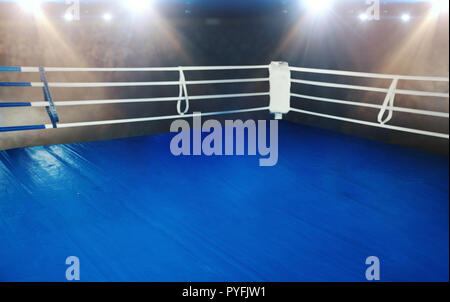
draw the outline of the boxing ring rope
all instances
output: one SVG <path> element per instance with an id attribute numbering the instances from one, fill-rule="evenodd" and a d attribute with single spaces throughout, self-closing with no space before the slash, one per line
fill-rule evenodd
<path id="1" fill-rule="evenodd" d="M 198 100 L 268 96 L 270 92 L 243 93 L 187 96 L 187 85 L 226 84 L 264 82 L 268 82 L 270 78 L 253 78 L 231 79 L 185 81 L 184 71 L 202 71 L 267 69 L 269 65 L 252 65 L 250 66 L 206 66 L 172 67 L 128 68 L 40 68 L 45 72 L 109 72 L 116 71 L 125 72 L 135 71 L 146 72 L 150 71 L 159 72 L 175 71 L 180 73 L 179 81 L 134 82 L 104 82 L 84 83 L 48 82 L 50 83 L 38 82 L 0 82 L 0 86 L 17 87 L 47 87 L 59 88 L 114 87 L 147 86 L 174 86 L 178 85 L 180 88 L 180 93 L 178 97 L 169 97 L 126 99 L 84 100 L 73 101 L 53 102 L 54 107 L 102 104 L 134 103 L 151 102 L 166 102 L 177 101 L 177 107 L 178 115 L 161 116 L 151 117 L 84 122 L 68 123 L 57 123 L 57 125 L 50 124 L 6 127 L 0 127 L 0 132 L 57 128 L 62 128 L 86 126 L 140 122 L 192 117 L 196 114 L 185 114 L 189 108 L 189 100 Z M 48 107 L 50 103 L 46 102 L 12 102 L 0 103 L 0 107 Z M 208 116 L 250 112 L 267 110 L 268 107 L 255 108 L 202 113 L 201 116 Z M 0 67 L 0 71 L 9 72 L 22 72 L 31 73 L 40 71 L 39 67 Z M 185 100 L 186 106 L 184 112 L 180 112 L 180 102 Z"/>
<path id="2" fill-rule="evenodd" d="M 71 82 L 73 83 L 61 82 L 49 82 L 48 85 L 50 87 L 57 88 L 77 88 L 100 87 L 118 87 L 141 86 L 169 86 L 180 85 L 181 81 L 157 81 L 155 82 L 105 82 L 83 83 Z M 187 86 L 188 85 L 221 84 L 234 83 L 259 82 L 264 82 L 268 81 L 268 78 L 257 78 L 253 79 L 234 79 L 212 80 L 208 80 L 186 81 Z M 40 82 L 8 82 L 6 83 L 0 83 L 0 86 L 21 87 L 44 87 L 44 83 Z"/>
<path id="3" fill-rule="evenodd" d="M 400 107 L 394 106 L 394 99 L 396 94 L 443 98 L 449 98 L 449 93 L 397 89 L 397 85 L 399 80 L 408 81 L 445 82 L 449 83 L 449 78 L 442 77 L 409 76 L 369 73 L 334 70 L 293 67 L 289 67 L 291 72 L 322 74 L 352 77 L 357 77 L 392 80 L 390 88 L 383 88 L 367 86 L 340 84 L 328 82 L 312 81 L 297 79 L 291 79 L 291 83 L 333 88 L 344 89 L 367 91 L 371 92 L 386 93 L 386 97 L 382 105 L 373 104 L 337 99 L 321 97 L 295 93 L 291 93 L 292 99 L 305 99 L 309 100 L 370 108 L 380 109 L 378 116 L 378 123 L 315 112 L 291 107 L 290 110 L 299 113 L 348 122 L 387 129 L 400 131 L 449 139 L 449 134 L 434 132 L 385 124 L 392 118 L 394 111 L 423 115 L 445 118 L 449 119 L 449 113 Z M 388 117 L 383 120 L 383 115 L 388 109 Z"/>
<path id="4" fill-rule="evenodd" d="M 46 72 L 105 72 L 118 71 L 122 72 L 139 71 L 143 72 L 156 71 L 179 71 L 180 67 L 148 67 L 126 68 L 78 68 L 56 67 L 45 67 L 44 70 Z M 240 70 L 263 69 L 267 69 L 270 65 L 240 65 L 236 66 L 184 66 L 181 68 L 185 71 L 206 71 L 229 70 Z M 0 66 L 0 72 L 4 71 L 5 72 L 39 72 L 39 67 L 18 67 Z"/>
<path id="5" fill-rule="evenodd" d="M 315 116 L 388 129 L 448 139 L 448 134 L 385 124 L 393 118 L 393 112 L 400 112 L 444 118 L 448 119 L 450 113 L 393 106 L 396 94 L 428 97 L 449 98 L 449 94 L 440 92 L 397 89 L 398 81 L 450 82 L 448 77 L 407 76 L 309 68 L 291 67 L 285 63 L 273 62 L 269 65 L 164 67 L 134 68 L 88 68 L 30 67 L 0 67 L 0 72 L 17 72 L 32 73 L 41 72 L 41 82 L 0 82 L 0 86 L 11 87 L 39 87 L 49 90 L 49 88 L 102 87 L 155 86 L 180 86 L 180 96 L 149 98 L 90 100 L 57 101 L 53 102 L 50 95 L 45 97 L 46 102 L 0 102 L 0 107 L 46 107 L 53 124 L 4 127 L 0 127 L 0 131 L 14 131 L 87 126 L 139 122 L 192 117 L 196 114 L 186 114 L 189 108 L 189 100 L 198 100 L 270 96 L 271 105 L 267 107 L 259 107 L 247 109 L 201 113 L 202 116 L 208 116 L 269 110 L 277 119 L 290 111 Z M 138 118 L 68 123 L 59 123 L 49 110 L 61 106 L 150 102 L 176 102 L 178 115 L 174 115 Z M 60 82 L 46 82 L 44 72 L 113 72 L 115 71 L 140 72 L 144 71 L 165 72 L 171 71 L 180 73 L 179 81 L 133 82 L 96 82 L 92 83 Z M 372 122 L 299 109 L 291 106 L 291 100 L 305 99 L 313 101 L 379 109 L 378 122 Z M 291 84 L 298 84 L 332 88 L 366 91 L 387 94 L 381 105 L 339 99 L 319 97 L 291 92 Z M 187 87 L 191 85 L 200 85 L 246 83 L 256 82 L 270 82 L 270 92 L 241 93 L 209 95 L 188 95 Z M 392 81 L 389 88 L 342 84 L 318 81 L 312 81 L 295 78 L 291 78 L 291 73 L 308 73 L 379 79 L 388 79 Z M 184 71 L 251 70 L 268 68 L 270 76 L 261 78 L 247 78 L 186 81 Z M 181 112 L 180 105 L 182 101 L 186 102 L 185 110 Z M 281 75 L 276 73 L 278 68 L 285 68 Z M 286 94 L 284 90 L 288 89 L 286 98 Z M 388 115 L 384 117 L 386 111 Z"/>
<path id="6" fill-rule="evenodd" d="M 54 102 L 55 106 L 70 106 L 87 105 L 110 104 L 129 103 L 152 102 L 156 102 L 177 101 L 181 98 L 178 97 L 159 97 L 155 98 L 146 98 L 124 99 L 116 99 L 94 100 L 65 101 L 59 101 Z M 209 95 L 205 95 L 189 96 L 189 100 L 203 100 L 210 99 L 233 98 L 248 97 L 263 96 L 267 96 L 270 94 L 267 92 L 262 92 L 260 93 L 247 93 L 231 94 Z M 31 107 L 44 107 L 49 105 L 45 102 L 20 102 L 18 103 L 0 103 L 0 107 Z M 182 99 L 186 99 L 183 96 Z"/>

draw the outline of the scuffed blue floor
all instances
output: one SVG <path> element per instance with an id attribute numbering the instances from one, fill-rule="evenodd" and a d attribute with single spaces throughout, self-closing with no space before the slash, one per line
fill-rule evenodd
<path id="1" fill-rule="evenodd" d="M 365 281 L 366 257 L 374 255 L 381 260 L 381 281 L 449 281 L 449 162 L 448 157 L 284 122 L 280 126 L 279 162 L 275 167 L 259 167 L 256 156 L 198 157 L 174 157 L 169 150 L 169 142 L 173 133 L 106 141 L 18 149 L 0 152 L 0 281 L 65 281 L 66 257 L 76 256 L 80 258 L 81 281 Z"/>

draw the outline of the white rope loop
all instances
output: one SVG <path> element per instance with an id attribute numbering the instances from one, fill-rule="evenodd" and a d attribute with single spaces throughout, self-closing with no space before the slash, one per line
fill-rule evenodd
<path id="1" fill-rule="evenodd" d="M 392 82 L 390 86 L 387 94 L 383 103 L 377 119 L 379 123 L 383 125 L 391 120 L 393 115 L 394 102 L 396 90 L 398 82 L 398 77 L 395 77 Z M 383 117 L 387 109 L 388 107 L 389 109 L 388 114 L 384 120 Z"/>
<path id="2" fill-rule="evenodd" d="M 177 103 L 177 111 L 179 115 L 183 115 L 187 113 L 189 109 L 189 97 L 188 95 L 186 81 L 183 69 L 180 65 L 179 70 L 179 95 Z M 185 100 L 185 108 L 183 112 L 181 110 L 181 103 L 183 99 L 186 99 Z M 183 91 L 184 93 L 184 98 L 183 97 Z"/>

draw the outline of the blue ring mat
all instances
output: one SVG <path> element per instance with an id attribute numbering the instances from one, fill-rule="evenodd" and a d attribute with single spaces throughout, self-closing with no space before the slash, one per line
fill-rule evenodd
<path id="1" fill-rule="evenodd" d="M 449 158 L 444 156 L 282 121 L 279 126 L 279 161 L 275 167 L 259 167 L 256 156 L 198 156 L 174 157 L 169 150 L 169 143 L 174 134 L 162 134 L 105 141 L 23 148 L 0 152 L 0 281 L 65 281 L 66 257 L 77 256 L 80 260 L 81 281 L 365 281 L 366 257 L 376 255 L 381 261 L 381 281 L 449 281 Z"/>

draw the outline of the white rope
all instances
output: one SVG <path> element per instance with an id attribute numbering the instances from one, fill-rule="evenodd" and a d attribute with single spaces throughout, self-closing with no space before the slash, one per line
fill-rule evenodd
<path id="1" fill-rule="evenodd" d="M 337 99 L 328 98 L 312 96 L 308 95 L 291 93 L 292 97 L 300 99 L 305 99 L 317 101 L 333 103 L 346 105 L 366 107 L 369 108 L 381 109 L 382 105 L 359 102 L 349 101 Z M 432 116 L 438 117 L 449 118 L 449 113 L 425 110 L 415 109 L 400 107 L 390 107 L 386 107 L 394 111 Z M 56 107 L 56 102 L 55 105 Z"/>
<path id="2" fill-rule="evenodd" d="M 130 103 L 155 102 L 160 102 L 177 101 L 181 99 L 178 97 L 158 97 L 156 98 L 145 98 L 123 99 L 113 99 L 91 100 L 85 100 L 63 101 L 55 101 L 54 104 L 56 106 L 66 106 L 89 105 L 109 104 Z M 205 95 L 189 96 L 189 100 L 206 100 L 211 99 L 234 98 L 250 97 L 263 96 L 269 96 L 269 92 L 261 92 L 257 93 L 243 93 L 231 94 L 209 95 Z M 48 102 L 30 102 L 32 107 L 44 107 L 48 106 Z M 186 99 L 183 96 L 182 99 Z"/>
<path id="3" fill-rule="evenodd" d="M 52 82 L 48 83 L 48 86 L 51 87 L 65 88 L 70 87 L 74 88 L 77 87 L 116 87 L 139 86 L 149 86 L 180 85 L 180 81 L 155 81 L 153 82 L 95 82 L 91 83 L 69 82 Z M 186 85 L 194 85 L 217 84 L 244 83 L 253 82 L 266 82 L 270 80 L 267 78 L 244 78 L 240 79 L 230 79 L 208 80 L 186 81 Z M 31 87 L 42 87 L 44 86 L 42 82 L 31 82 Z"/>
<path id="4" fill-rule="evenodd" d="M 235 110 L 216 112 L 210 112 L 198 114 L 196 113 L 190 114 L 186 114 L 182 116 L 178 115 L 165 116 L 147 117 L 142 118 L 122 119 L 114 120 L 96 121 L 86 122 L 64 123 L 58 123 L 58 128 L 65 128 L 86 126 L 90 126 L 112 124 L 129 123 L 136 122 L 140 122 L 162 120 L 173 119 L 194 117 L 195 116 L 205 116 L 222 115 L 229 114 L 250 112 L 259 111 L 263 111 L 268 110 L 269 107 L 261 107 L 257 108 L 254 108 Z M 48 129 L 53 128 L 51 123 L 44 126 Z"/>
<path id="5" fill-rule="evenodd" d="M 397 126 L 382 124 L 354 119 L 336 116 L 309 111 L 293 108 L 291 108 L 291 111 L 311 115 L 332 119 L 360 124 L 377 127 L 406 132 L 424 135 L 432 136 L 442 138 L 449 139 L 449 134 L 440 133 L 434 132 L 415 129 Z"/>
<path id="6" fill-rule="evenodd" d="M 290 66 L 291 71 L 299 72 L 323 74 L 337 75 L 357 77 L 363 77 L 385 79 L 392 79 L 396 77 L 400 80 L 438 81 L 441 82 L 450 82 L 448 77 L 413 76 L 398 75 L 371 73 L 336 70 L 321 69 L 297 67 Z M 178 71 L 178 67 L 154 67 L 132 68 L 85 68 L 51 67 L 44 68 L 44 72 L 112 72 L 117 71 L 121 72 L 126 71 Z M 242 66 L 190 66 L 184 67 L 184 71 L 219 70 L 267 69 L 270 65 L 244 65 Z M 39 67 L 21 67 L 21 72 L 39 72 Z"/>
<path id="7" fill-rule="evenodd" d="M 186 82 L 184 73 L 182 67 L 179 67 L 179 83 L 180 81 L 179 88 L 179 95 L 177 103 L 177 111 L 179 115 L 183 115 L 188 112 L 189 108 L 189 98 L 187 90 Z M 181 112 L 181 103 L 184 98 L 185 102 L 185 108 L 183 112 Z M 185 96 L 183 99 L 183 91 Z"/>
<path id="8" fill-rule="evenodd" d="M 292 79 L 291 82 L 296 83 L 323 87 L 338 88 L 347 89 L 360 90 L 376 92 L 388 93 L 390 89 L 377 87 L 361 86 L 355 85 L 339 84 L 327 82 L 311 81 L 296 79 Z M 424 91 L 419 91 L 407 90 L 397 89 L 396 94 L 410 95 L 421 96 L 440 97 L 445 98 L 449 98 L 449 94 L 447 93 L 432 92 Z"/>
<path id="9" fill-rule="evenodd" d="M 46 72 L 113 72 L 117 71 L 119 72 L 140 71 L 144 72 L 151 71 L 177 71 L 180 69 L 177 67 L 154 67 L 132 68 L 78 68 L 56 67 L 47 67 L 43 69 Z M 189 66 L 182 68 L 186 71 L 196 71 L 219 70 L 243 70 L 260 69 L 264 69 L 268 68 L 268 65 L 243 65 L 241 66 Z M 39 67 L 21 67 L 21 72 L 39 72 Z"/>
<path id="10" fill-rule="evenodd" d="M 336 70 L 318 69 L 310 68 L 294 67 L 290 67 L 291 72 L 292 71 L 310 73 L 324 74 L 335 75 L 347 76 L 358 77 L 377 78 L 382 79 L 392 79 L 397 78 L 400 80 L 409 80 L 426 81 L 449 82 L 449 77 L 440 77 L 418 76 L 408 76 L 398 75 L 384 74 L 370 73 L 360 72 L 346 71 Z"/>

